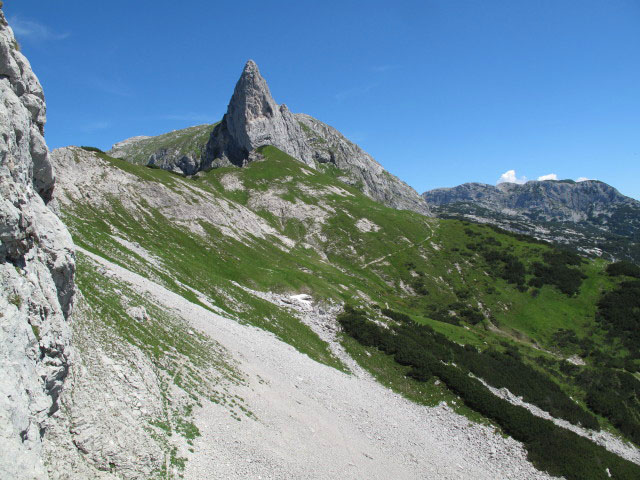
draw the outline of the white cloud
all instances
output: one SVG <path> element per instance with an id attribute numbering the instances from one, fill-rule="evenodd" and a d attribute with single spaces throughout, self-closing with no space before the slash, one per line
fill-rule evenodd
<path id="1" fill-rule="evenodd" d="M 586 177 L 580 177 L 576 179 L 576 182 L 581 182 L 590 180 L 592 180 Z"/>
<path id="2" fill-rule="evenodd" d="M 55 40 L 61 40 L 68 37 L 71 34 L 56 32 L 49 27 L 36 21 L 21 18 L 17 14 L 9 19 L 9 22 L 18 40 L 32 40 L 35 42 L 41 42 Z"/>
<path id="3" fill-rule="evenodd" d="M 515 170 L 509 170 L 502 174 L 498 180 L 496 184 L 505 183 L 511 183 L 522 184 L 526 183 L 527 179 L 525 176 L 518 178 L 516 174 Z"/>
<path id="4" fill-rule="evenodd" d="M 537 181 L 554 180 L 558 180 L 558 178 L 556 174 L 552 173 L 550 174 L 549 174 L 538 177 Z"/>

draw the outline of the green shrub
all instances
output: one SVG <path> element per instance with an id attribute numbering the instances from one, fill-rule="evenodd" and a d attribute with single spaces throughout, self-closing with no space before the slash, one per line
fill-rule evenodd
<path id="1" fill-rule="evenodd" d="M 412 322 L 389 328 L 383 328 L 368 320 L 364 311 L 347 306 L 338 319 L 345 332 L 364 345 L 378 348 L 383 352 L 392 355 L 397 363 L 411 367 L 407 375 L 417 381 L 429 381 L 436 375 L 449 389 L 458 394 L 468 406 L 499 424 L 504 431 L 525 445 L 529 458 L 537 468 L 571 480 L 585 480 L 607 478 L 606 468 L 614 478 L 631 479 L 640 478 L 640 467 L 621 458 L 575 433 L 557 426 L 550 421 L 535 416 L 523 407 L 515 406 L 491 393 L 482 383 L 468 375 L 469 370 L 491 384 L 503 381 L 511 391 L 517 392 L 519 388 L 524 388 L 529 396 L 538 394 L 542 397 L 534 400 L 545 403 L 547 397 L 552 399 L 548 409 L 558 409 L 589 427 L 597 427 L 597 420 L 571 401 L 553 382 L 523 363 L 518 350 L 508 344 L 507 352 L 501 353 L 496 351 L 478 352 L 474 347 L 457 345 L 427 326 Z M 635 389 L 635 383 L 625 376 L 625 383 Z M 567 398 L 573 406 L 569 407 L 562 398 Z"/>
<path id="2" fill-rule="evenodd" d="M 9 296 L 8 300 L 11 304 L 15 305 L 18 309 L 21 308 L 23 301 L 22 297 L 18 294 L 14 293 Z"/>
<path id="3" fill-rule="evenodd" d="M 610 276 L 622 276 L 622 275 L 631 277 L 640 278 L 640 266 L 624 261 L 612 263 L 607 266 L 606 271 Z"/>
<path id="4" fill-rule="evenodd" d="M 632 352 L 640 352 L 640 280 L 624 281 L 614 290 L 605 293 L 598 302 L 598 310 L 596 319 L 603 327 L 609 331 L 609 335 L 617 338 Z"/>
<path id="5" fill-rule="evenodd" d="M 81 148 L 86 151 L 98 153 L 104 153 L 102 154 L 106 153 L 104 152 L 100 149 L 96 147 L 88 146 L 82 146 L 79 148 Z"/>
<path id="6" fill-rule="evenodd" d="M 409 316 L 403 313 L 392 310 L 390 309 L 384 308 L 381 310 L 383 314 L 390 318 L 399 322 L 411 322 L 412 320 Z"/>

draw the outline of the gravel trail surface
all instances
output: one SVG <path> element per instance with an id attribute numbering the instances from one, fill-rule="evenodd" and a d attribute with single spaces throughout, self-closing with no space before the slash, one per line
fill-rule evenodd
<path id="1" fill-rule="evenodd" d="M 404 479 L 545 479 L 551 477 L 535 469 L 526 459 L 526 452 L 518 441 L 498 435 L 490 427 L 473 424 L 445 406 L 426 407 L 415 404 L 377 383 L 368 375 L 356 373 L 349 375 L 316 362 L 266 331 L 242 325 L 199 306 L 145 278 L 89 252 L 78 249 L 105 267 L 109 273 L 128 283 L 134 290 L 190 321 L 194 327 L 206 333 L 229 350 L 248 380 L 246 386 L 238 386 L 234 393 L 241 397 L 252 414 L 239 421 L 232 418 L 224 407 L 206 401 L 195 414 L 195 421 L 201 433 L 188 457 L 185 479 Z"/>

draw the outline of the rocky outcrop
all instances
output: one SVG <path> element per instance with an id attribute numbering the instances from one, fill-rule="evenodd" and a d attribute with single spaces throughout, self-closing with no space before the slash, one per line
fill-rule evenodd
<path id="1" fill-rule="evenodd" d="M 113 157 L 123 159 L 136 164 L 143 164 L 188 175 L 192 175 L 202 169 L 202 157 L 206 145 L 214 126 L 210 124 L 204 124 L 170 132 L 154 137 L 143 136 L 133 137 L 114 144 L 107 154 Z"/>
<path id="2" fill-rule="evenodd" d="M 377 201 L 394 208 L 411 210 L 430 216 L 429 208 L 420 195 L 408 185 L 389 173 L 367 153 L 348 140 L 335 129 L 306 114 L 295 114 L 289 111 L 286 105 L 278 105 L 273 98 L 265 80 L 261 75 L 255 62 L 249 60 L 243 70 L 222 121 L 215 125 L 203 125 L 175 131 L 155 137 L 135 137 L 116 143 L 107 153 L 112 156 L 138 164 L 143 164 L 188 175 L 214 167 L 229 166 L 243 166 L 260 157 L 255 151 L 260 146 L 271 145 L 314 168 L 321 164 L 333 164 L 344 173 L 339 179 L 349 184 L 358 186 L 365 194 Z"/>
<path id="3" fill-rule="evenodd" d="M 67 229 L 46 204 L 51 198 L 55 181 L 43 135 L 46 113 L 43 91 L 26 58 L 20 53 L 12 31 L 0 10 L 0 326 L 0 459 L 0 478 L 23 479 L 40 479 L 48 477 L 42 459 L 42 441 L 52 414 L 59 408 L 58 399 L 70 366 L 70 336 L 69 321 L 74 295 L 74 247 Z"/>
<path id="4" fill-rule="evenodd" d="M 285 105 L 276 104 L 264 79 L 253 61 L 249 60 L 245 66 L 222 121 L 213 130 L 202 161 L 203 168 L 230 165 L 242 166 L 251 161 L 253 152 L 260 146 L 272 145 L 315 169 L 321 163 L 332 163 L 346 174 L 342 179 L 348 183 L 359 186 L 366 195 L 384 204 L 395 208 L 412 210 L 424 214 L 430 214 L 427 205 L 411 187 L 386 171 L 371 156 L 349 141 L 335 129 L 307 115 L 291 113 Z"/>
<path id="5" fill-rule="evenodd" d="M 425 192 L 423 196 L 431 205 L 443 205 L 457 203 L 472 202 L 495 211 L 518 214 L 550 220 L 580 222 L 601 215 L 607 215 L 615 208 L 622 206 L 640 209 L 640 202 L 620 194 L 616 189 L 602 182 L 594 180 L 580 182 L 548 180 L 544 181 L 530 181 L 524 184 L 502 183 L 495 186 L 477 183 L 468 183 L 452 188 L 442 188 Z"/>
<path id="6" fill-rule="evenodd" d="M 603 254 L 608 258 L 621 258 L 640 262 L 640 202 L 621 194 L 614 188 L 602 182 L 594 180 L 580 182 L 547 180 L 543 181 L 530 181 L 524 184 L 502 183 L 496 186 L 477 183 L 469 183 L 450 188 L 435 189 L 424 193 L 423 197 L 438 215 L 463 217 L 478 221 L 492 223 L 508 229 L 534 235 L 545 240 L 572 245 L 588 253 Z"/>
<path id="7" fill-rule="evenodd" d="M 219 125 L 213 131 L 205 152 L 207 162 L 216 165 L 231 164 L 241 166 L 247 162 L 250 153 L 260 146 L 271 145 L 308 164 L 313 166 L 313 153 L 307 144 L 301 127 L 285 105 L 277 105 L 272 96 L 265 80 L 261 75 L 255 62 L 249 60 L 246 64 L 240 78 L 237 83 L 226 113 Z"/>

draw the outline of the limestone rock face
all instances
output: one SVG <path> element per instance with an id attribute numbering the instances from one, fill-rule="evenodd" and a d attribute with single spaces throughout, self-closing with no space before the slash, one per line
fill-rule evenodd
<path id="1" fill-rule="evenodd" d="M 347 183 L 361 186 L 363 192 L 372 198 L 394 208 L 407 209 L 429 215 L 428 205 L 412 188 L 384 170 L 371 156 L 349 141 L 335 129 L 307 115 L 291 113 L 285 105 L 277 105 L 270 93 L 268 86 L 254 62 L 249 59 L 236 86 L 224 118 L 215 128 L 207 145 L 203 159 L 203 168 L 227 165 L 243 166 L 250 161 L 252 152 L 260 146 L 272 145 L 315 169 L 321 163 L 332 163 L 347 174 L 343 179 Z"/>
<path id="2" fill-rule="evenodd" d="M 272 96 L 265 80 L 261 75 L 255 62 L 249 59 L 237 83 L 226 114 L 220 124 L 214 129 L 204 157 L 211 163 L 217 165 L 233 164 L 240 166 L 246 163 L 250 153 L 259 146 L 271 145 L 308 164 L 313 165 L 313 153 L 306 142 L 302 128 L 285 105 L 277 105 Z"/>
<path id="3" fill-rule="evenodd" d="M 124 159 L 135 164 L 142 164 L 175 172 L 180 174 L 193 175 L 202 169 L 202 158 L 205 147 L 215 125 L 204 124 L 170 132 L 155 137 L 141 136 L 133 137 L 114 144 L 107 154 L 113 157 Z"/>
<path id="4" fill-rule="evenodd" d="M 43 91 L 27 60 L 19 51 L 12 31 L 0 10 L 0 365 L 0 478 L 23 479 L 48 478 L 42 460 L 42 438 L 46 433 L 50 417 L 58 408 L 58 399 L 70 366 L 70 330 L 68 322 L 74 298 L 74 248 L 68 230 L 46 204 L 51 198 L 55 180 L 43 135 L 46 113 Z"/>

